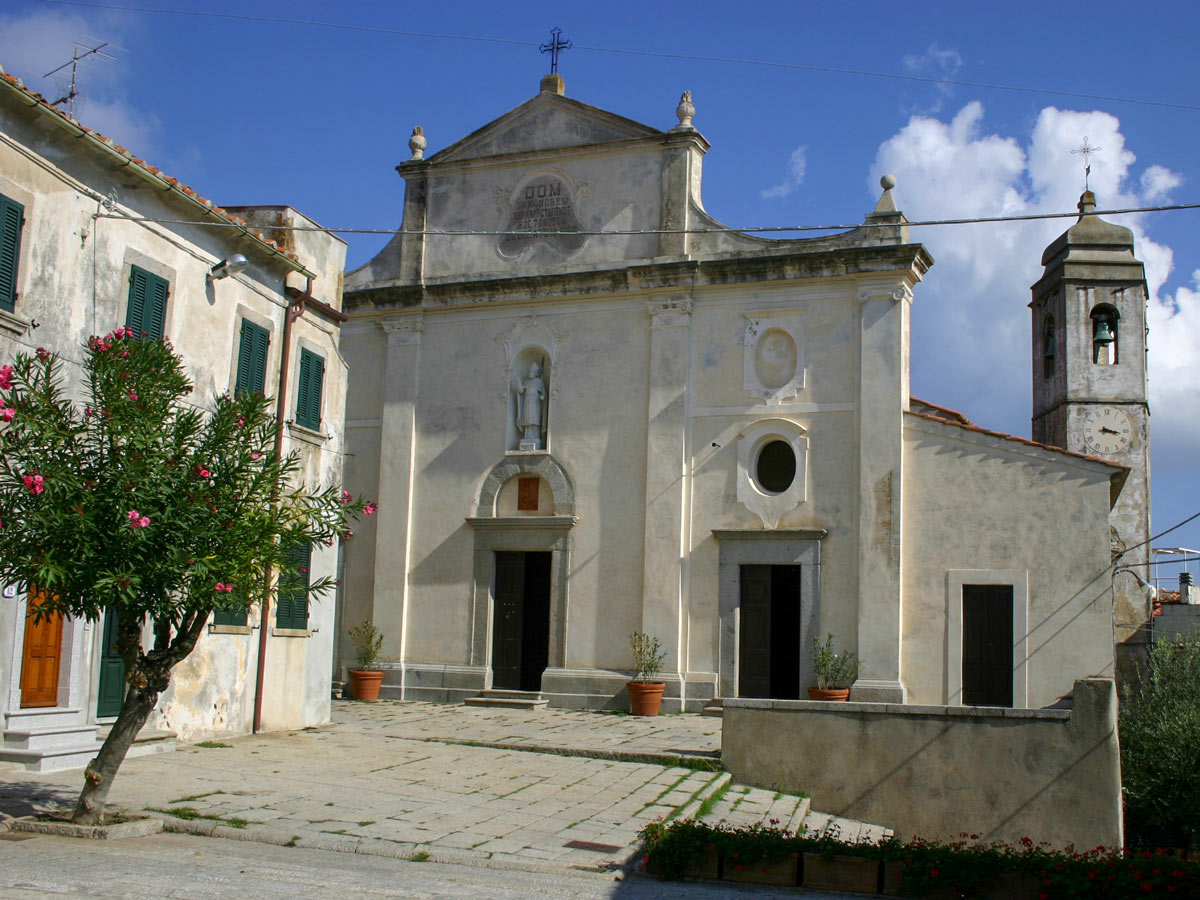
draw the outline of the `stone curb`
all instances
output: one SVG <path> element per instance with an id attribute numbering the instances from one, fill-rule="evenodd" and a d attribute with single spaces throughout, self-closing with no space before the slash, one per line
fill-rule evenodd
<path id="1" fill-rule="evenodd" d="M 166 820 L 162 826 L 165 832 L 318 850 L 376 856 L 411 861 L 418 852 L 428 854 L 420 861 L 466 865 L 479 868 L 499 869 L 544 874 L 614 875 L 624 866 L 614 865 L 610 872 L 598 872 L 584 867 L 557 865 L 532 859 L 526 860 L 510 855 L 496 856 L 466 849 L 439 848 L 429 845 L 396 842 L 380 839 L 345 840 L 334 837 L 295 837 L 294 833 L 262 828 L 254 829 L 240 829 L 212 821 Z M 633 846 L 634 856 L 638 848 Z"/>
<path id="2" fill-rule="evenodd" d="M 647 764 L 718 772 L 722 770 L 719 751 L 699 751 L 688 753 L 663 753 L 568 747 L 558 745 L 486 741 L 439 737 L 414 737 L 388 734 L 383 736 L 393 739 L 492 749 L 548 754 L 566 757 L 578 757 L 639 764 Z M 697 762 L 705 764 L 698 768 Z"/>
<path id="3" fill-rule="evenodd" d="M 33 817 L 25 817 L 13 820 L 7 823 L 9 829 L 20 832 L 31 832 L 66 837 L 106 840 L 111 840 L 156 834 L 164 831 L 164 821 L 160 818 L 147 816 L 132 821 L 92 826 L 76 825 L 68 822 L 40 821 Z"/>

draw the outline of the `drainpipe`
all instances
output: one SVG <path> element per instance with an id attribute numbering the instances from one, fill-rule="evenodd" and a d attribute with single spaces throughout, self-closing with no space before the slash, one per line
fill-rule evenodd
<path id="1" fill-rule="evenodd" d="M 282 453 L 285 419 L 287 404 L 287 377 L 289 368 L 292 326 L 294 322 L 304 314 L 307 302 L 315 299 L 312 295 L 313 276 L 308 276 L 304 293 L 287 291 L 293 297 L 285 315 L 277 396 L 276 427 L 274 442 L 275 458 L 280 458 Z M 260 626 L 252 731 L 257 734 L 261 730 L 263 697 L 265 677 L 265 663 L 268 639 L 270 606 L 270 586 L 273 574 L 269 568 L 265 575 L 267 586 L 261 605 Z M 277 502 L 279 486 L 275 486 L 273 502 Z"/>

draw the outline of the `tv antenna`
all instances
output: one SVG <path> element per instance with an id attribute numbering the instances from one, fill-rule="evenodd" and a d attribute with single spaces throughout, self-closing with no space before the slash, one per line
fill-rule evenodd
<path id="1" fill-rule="evenodd" d="M 114 60 L 117 58 L 104 50 L 106 48 L 123 49 L 105 41 L 94 45 L 75 42 L 72 59 L 43 76 L 47 78 L 70 66 L 71 70 L 71 77 L 69 86 L 63 96 L 53 101 L 51 105 L 58 106 L 65 104 L 68 114 L 74 119 L 75 113 L 75 101 L 79 94 L 77 87 L 77 73 L 80 62 L 88 59 L 93 56 Z"/>

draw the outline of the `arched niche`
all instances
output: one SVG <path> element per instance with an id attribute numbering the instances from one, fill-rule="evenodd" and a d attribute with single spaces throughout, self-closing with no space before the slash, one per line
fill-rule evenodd
<path id="1" fill-rule="evenodd" d="M 519 483 L 520 477 L 536 477 L 540 480 L 539 491 L 547 489 L 551 496 L 550 511 L 548 515 L 575 516 L 575 499 L 573 486 L 563 467 L 548 453 L 508 455 L 485 476 L 480 490 L 476 511 L 476 517 L 485 518 L 500 516 L 498 500 L 503 490 L 511 483 Z"/>

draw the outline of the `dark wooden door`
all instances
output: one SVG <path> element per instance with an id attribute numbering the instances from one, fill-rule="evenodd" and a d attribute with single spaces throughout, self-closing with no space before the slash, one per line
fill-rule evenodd
<path id="1" fill-rule="evenodd" d="M 771 570 L 771 604 L 770 697 L 774 699 L 800 699 L 801 622 L 801 565 L 772 565 Z"/>
<path id="2" fill-rule="evenodd" d="M 492 653 L 493 687 L 500 689 L 520 690 L 521 664 L 522 623 L 524 584 L 524 554 L 519 552 L 497 551 L 495 555 L 495 574 Z"/>
<path id="3" fill-rule="evenodd" d="M 28 595 L 20 678 L 20 704 L 22 708 L 52 707 L 57 705 L 57 695 L 60 667 L 63 619 L 58 613 L 41 616 L 35 614 L 45 599 L 45 595 L 35 589 L 30 589 Z"/>
<path id="4" fill-rule="evenodd" d="M 740 586 L 739 642 L 738 655 L 738 697 L 766 698 L 771 696 L 771 565 L 742 565 L 739 572 Z"/>
<path id="5" fill-rule="evenodd" d="M 492 654 L 493 688 L 509 690 L 536 691 L 541 690 L 541 679 L 548 662 L 551 552 L 496 551 L 495 568 Z"/>
<path id="6" fill-rule="evenodd" d="M 124 699 L 125 687 L 125 666 L 116 649 L 118 621 L 118 615 L 115 609 L 109 607 L 104 617 L 97 695 L 97 708 L 96 713 L 98 717 L 118 716 Z"/>
<path id="7" fill-rule="evenodd" d="M 979 706 L 1013 707 L 1013 588 L 1009 585 L 963 585 L 963 603 L 962 680 L 964 705 Z"/>

